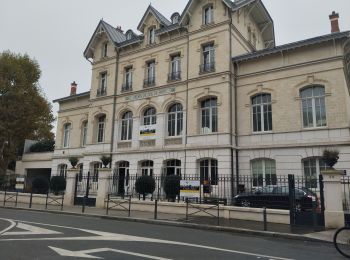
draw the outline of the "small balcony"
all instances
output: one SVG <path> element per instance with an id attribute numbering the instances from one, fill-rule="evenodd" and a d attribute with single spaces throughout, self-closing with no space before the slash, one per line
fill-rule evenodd
<path id="1" fill-rule="evenodd" d="M 132 82 L 127 82 L 123 84 L 121 90 L 121 92 L 127 92 L 132 91 Z"/>
<path id="2" fill-rule="evenodd" d="M 201 73 L 206 73 L 215 72 L 215 62 L 210 62 L 212 63 L 205 63 L 200 65 L 200 73 L 203 74 Z"/>
<path id="3" fill-rule="evenodd" d="M 97 90 L 97 97 L 106 96 L 107 94 L 107 92 L 105 88 L 100 88 L 98 89 Z"/>
<path id="4" fill-rule="evenodd" d="M 146 78 L 144 81 L 144 88 L 152 87 L 155 86 L 155 77 L 148 77 L 150 78 Z"/>
<path id="5" fill-rule="evenodd" d="M 174 81 L 178 81 L 181 80 L 181 71 L 176 71 L 178 72 L 173 72 L 168 75 L 168 82 Z"/>

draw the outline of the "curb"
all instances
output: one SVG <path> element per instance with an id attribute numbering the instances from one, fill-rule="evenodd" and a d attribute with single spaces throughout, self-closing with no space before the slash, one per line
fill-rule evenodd
<path id="1" fill-rule="evenodd" d="M 212 231 L 216 231 L 232 233 L 241 234 L 261 236 L 263 237 L 278 238 L 295 240 L 309 242 L 314 242 L 331 243 L 330 241 L 317 238 L 307 237 L 309 236 L 295 234 L 275 232 L 267 231 L 262 231 L 239 228 L 218 226 L 214 226 L 201 224 L 189 223 L 172 221 L 168 220 L 159 220 L 130 217 L 115 216 L 103 215 L 87 213 L 81 213 L 66 211 L 45 210 L 41 209 L 34 209 L 18 207 L 0 206 L 0 208 L 8 209 L 13 210 L 20 210 L 36 212 L 41 212 L 45 213 L 62 215 L 79 216 L 89 217 L 103 219 L 111 220 L 132 222 L 150 224 L 158 225 L 179 227 L 195 229 Z"/>

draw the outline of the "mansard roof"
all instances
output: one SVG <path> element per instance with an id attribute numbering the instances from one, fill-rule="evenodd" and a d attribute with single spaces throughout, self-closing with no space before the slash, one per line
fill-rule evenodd
<path id="1" fill-rule="evenodd" d="M 110 41 L 116 46 L 126 40 L 126 37 L 120 29 L 115 28 L 106 22 L 102 20 L 100 20 L 100 21 L 92 36 L 84 53 L 85 58 L 91 58 L 93 54 L 94 46 L 99 37 L 100 33 L 106 33 L 107 36 Z"/>
<path id="2" fill-rule="evenodd" d="M 249 60 L 261 58 L 265 56 L 289 50 L 294 50 L 294 49 L 308 46 L 321 43 L 323 42 L 336 40 L 339 39 L 346 38 L 350 39 L 350 31 L 343 31 L 345 32 L 341 32 L 324 35 L 304 40 L 286 44 L 278 46 L 271 48 L 265 49 L 251 53 L 240 55 L 232 58 L 232 61 L 237 63 L 247 61 Z"/>
<path id="3" fill-rule="evenodd" d="M 164 16 L 151 5 L 150 4 L 146 11 L 141 20 L 137 28 L 140 32 L 143 32 L 143 28 L 145 24 L 145 21 L 148 15 L 151 14 L 155 17 L 160 24 L 164 26 L 170 26 L 172 23 Z"/>
<path id="4" fill-rule="evenodd" d="M 81 93 L 78 94 L 65 97 L 59 99 L 53 100 L 53 103 L 59 103 L 72 100 L 85 97 L 90 97 L 90 91 L 85 92 Z"/>

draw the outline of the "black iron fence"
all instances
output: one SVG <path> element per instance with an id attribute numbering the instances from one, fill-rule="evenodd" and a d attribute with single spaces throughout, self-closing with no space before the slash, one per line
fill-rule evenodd
<path id="1" fill-rule="evenodd" d="M 342 188 L 342 203 L 344 212 L 345 224 L 346 226 L 350 226 L 350 176 L 342 176 L 341 180 Z"/>

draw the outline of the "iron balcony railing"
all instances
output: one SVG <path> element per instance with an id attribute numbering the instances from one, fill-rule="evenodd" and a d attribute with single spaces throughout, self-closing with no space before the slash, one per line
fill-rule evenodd
<path id="1" fill-rule="evenodd" d="M 144 86 L 145 88 L 150 87 L 156 86 L 155 85 L 155 77 L 149 77 L 145 79 L 144 82 Z"/>
<path id="2" fill-rule="evenodd" d="M 204 73 L 213 72 L 215 71 L 215 62 L 210 62 L 212 63 L 205 63 L 200 65 L 200 73 Z"/>
<path id="3" fill-rule="evenodd" d="M 127 82 L 123 84 L 122 87 L 121 91 L 123 92 L 132 91 L 132 82 Z"/>
<path id="4" fill-rule="evenodd" d="M 169 73 L 168 77 L 168 81 L 174 81 L 181 80 L 181 71 L 176 71 L 178 72 L 173 72 Z"/>

